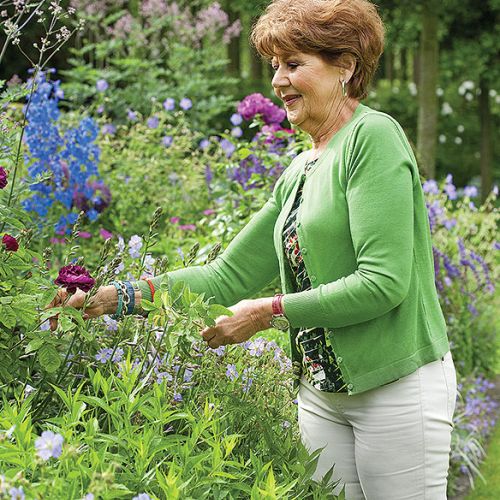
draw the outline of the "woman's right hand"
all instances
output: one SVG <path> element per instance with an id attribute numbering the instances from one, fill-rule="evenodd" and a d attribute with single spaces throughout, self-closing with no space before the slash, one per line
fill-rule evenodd
<path id="1" fill-rule="evenodd" d="M 84 315 L 84 319 L 94 318 L 106 314 L 111 314 L 115 312 L 117 307 L 117 295 L 116 288 L 112 285 L 99 288 L 95 295 L 91 298 L 85 306 Z M 65 288 L 60 288 L 52 302 L 49 304 L 48 309 L 62 306 L 69 306 L 78 309 L 82 309 L 84 305 L 87 294 L 81 290 L 77 290 L 74 294 L 70 295 Z M 49 319 L 50 330 L 55 330 L 57 327 L 57 315 Z"/>

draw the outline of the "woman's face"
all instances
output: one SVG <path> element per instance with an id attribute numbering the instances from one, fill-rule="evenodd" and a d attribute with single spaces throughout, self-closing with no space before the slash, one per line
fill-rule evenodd
<path id="1" fill-rule="evenodd" d="M 288 120 L 293 124 L 312 135 L 321 130 L 337 114 L 342 97 L 341 84 L 343 69 L 326 62 L 318 54 L 298 53 L 274 57 L 271 63 L 275 73 L 272 83 L 275 94 L 284 102 Z"/>

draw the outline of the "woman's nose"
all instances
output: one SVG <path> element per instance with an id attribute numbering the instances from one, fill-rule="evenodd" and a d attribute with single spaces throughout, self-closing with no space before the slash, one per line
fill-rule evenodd
<path id="1" fill-rule="evenodd" d="M 279 87 L 284 87 L 289 85 L 289 80 L 285 70 L 286 69 L 278 68 L 275 72 L 271 82 L 273 87 L 276 91 Z"/>

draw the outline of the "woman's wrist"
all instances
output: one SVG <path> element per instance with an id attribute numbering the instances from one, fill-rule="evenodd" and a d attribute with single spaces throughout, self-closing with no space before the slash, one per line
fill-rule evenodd
<path id="1" fill-rule="evenodd" d="M 103 308 L 103 314 L 107 314 L 111 315 L 116 313 L 118 304 L 118 293 L 114 285 L 110 285 L 100 287 L 96 295 L 97 300 Z"/>
<path id="2" fill-rule="evenodd" d="M 262 326 L 261 330 L 265 330 L 270 328 L 270 324 L 273 314 L 273 297 L 267 297 L 265 298 L 258 299 L 259 303 L 258 302 L 259 312 L 259 318 Z"/>

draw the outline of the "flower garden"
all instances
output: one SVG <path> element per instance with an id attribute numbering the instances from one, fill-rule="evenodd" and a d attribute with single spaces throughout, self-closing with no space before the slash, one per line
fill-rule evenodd
<path id="1" fill-rule="evenodd" d="M 109 316 L 91 320 L 71 306 L 47 310 L 59 287 L 90 292 L 115 279 L 135 279 L 213 260 L 268 198 L 277 179 L 297 154 L 310 146 L 308 137 L 287 125 L 285 112 L 267 96 L 251 88 L 238 98 L 238 81 L 225 73 L 225 49 L 243 28 L 216 3 L 198 2 L 196 11 L 183 2 L 144 1 L 127 10 L 124 2 L 100 2 L 102 10 L 95 10 L 94 2 L 79 0 L 64 8 L 62 2 L 0 2 L 0 19 L 6 39 L 0 42 L 0 61 L 12 43 L 28 57 L 30 71 L 0 81 L 0 485 L 0 499 L 221 499 L 334 498 L 326 481 L 318 484 L 311 479 L 317 454 L 309 455 L 300 443 L 287 337 L 274 329 L 241 345 L 207 349 L 199 331 L 227 310 L 181 284 L 169 290 L 164 284 L 152 303 L 145 303 L 146 317 L 130 316 L 118 321 Z M 497 403 L 491 398 L 497 362 L 498 292 L 498 186 L 481 199 L 476 182 L 457 187 L 450 167 L 441 180 L 422 178 L 434 246 L 435 280 L 446 321 L 459 380 L 448 490 L 452 494 L 460 477 L 477 478 L 488 438 L 496 425 Z M 381 79 L 366 103 L 398 116 L 402 103 L 411 101 L 413 87 L 391 88 Z M 462 106 L 466 115 L 472 81 L 449 85 L 444 117 Z M 69 65 L 59 71 L 50 60 L 76 36 Z M 33 53 L 21 37 L 27 24 L 44 26 Z M 280 284 L 274 282 L 261 296 L 277 293 Z M 51 332 L 49 317 L 59 314 L 57 329 Z M 447 148 L 446 135 L 465 133 L 442 131 L 441 145 Z M 500 114 L 500 101 L 493 99 L 495 117 Z"/>

